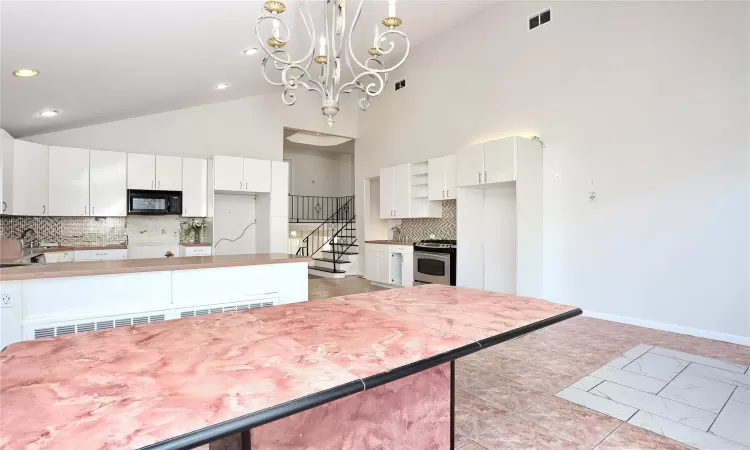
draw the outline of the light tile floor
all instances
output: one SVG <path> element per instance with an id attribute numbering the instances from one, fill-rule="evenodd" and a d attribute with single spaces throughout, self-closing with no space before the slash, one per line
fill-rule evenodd
<path id="1" fill-rule="evenodd" d="M 608 392 L 620 383 L 589 374 L 613 361 L 608 367 L 625 372 L 625 377 L 605 370 L 606 377 L 640 381 L 639 386 L 666 386 L 677 367 L 684 367 L 680 375 L 702 376 L 706 380 L 733 385 L 727 418 L 713 422 L 710 430 L 737 442 L 742 440 L 750 425 L 737 426 L 736 420 L 743 420 L 750 405 L 750 386 L 739 369 L 750 364 L 750 347 L 585 317 L 577 317 L 460 359 L 456 364 L 456 448 L 463 450 L 527 449 L 678 450 L 694 448 L 648 430 L 662 431 L 675 423 L 678 429 L 705 435 L 706 417 L 717 414 L 705 409 L 696 415 L 696 410 L 674 406 L 679 401 L 644 392 L 636 405 L 622 405 L 638 411 L 625 421 L 555 396 L 559 391 L 574 389 L 601 400 L 606 398 L 587 391 L 599 386 L 601 392 Z M 310 281 L 310 299 L 380 290 L 362 278 L 348 277 L 342 280 L 323 279 Z M 725 365 L 710 367 L 703 358 L 722 361 Z M 687 415 L 690 426 L 664 417 L 677 419 Z M 648 357 L 638 365 L 627 366 L 647 353 Z M 676 359 L 683 362 L 664 361 L 656 356 Z M 661 403 L 648 402 L 655 395 Z M 713 450 L 725 450 L 720 446 L 708 446 Z M 744 447 L 726 446 L 727 450 Z"/>

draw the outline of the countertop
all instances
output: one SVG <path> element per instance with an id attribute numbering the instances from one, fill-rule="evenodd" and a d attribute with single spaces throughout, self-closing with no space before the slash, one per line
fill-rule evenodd
<path id="1" fill-rule="evenodd" d="M 212 243 L 203 242 L 199 243 L 191 242 L 184 242 L 186 243 L 182 243 L 178 244 L 181 246 L 188 247 L 211 247 Z"/>
<path id="2" fill-rule="evenodd" d="M 371 244 L 392 245 L 396 245 L 413 246 L 414 242 L 393 241 L 391 240 L 368 240 L 364 242 L 367 243 Z"/>
<path id="3" fill-rule="evenodd" d="M 259 265 L 303 262 L 308 262 L 312 258 L 285 254 L 265 253 L 254 254 L 223 256 L 203 256 L 116 260 L 102 261 L 65 262 L 48 264 L 37 264 L 20 267 L 0 268 L 0 280 L 6 281 L 99 275 L 127 273 L 180 270 L 225 267 Z"/>
<path id="4" fill-rule="evenodd" d="M 67 251 L 74 251 L 97 250 L 114 250 L 127 249 L 127 245 L 123 244 L 114 244 L 116 245 L 93 246 L 65 246 L 44 248 L 39 250 L 39 253 L 47 253 Z"/>
<path id="5" fill-rule="evenodd" d="M 539 300 L 451 286 L 427 285 L 418 287 L 387 290 L 288 305 L 210 315 L 15 343 L 0 353 L 0 401 L 4 407 L 0 420 L 0 448 L 136 448 L 170 439 L 171 446 L 203 444 L 221 432 L 233 433 L 408 376 L 581 313 L 577 308 Z"/>

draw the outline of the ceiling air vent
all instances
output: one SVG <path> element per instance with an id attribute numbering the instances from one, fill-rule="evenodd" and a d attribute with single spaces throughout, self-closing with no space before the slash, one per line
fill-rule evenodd
<path id="1" fill-rule="evenodd" d="M 551 11 L 552 10 L 548 9 L 530 17 L 529 18 L 529 30 L 532 30 L 541 26 L 551 21 Z"/>
<path id="2" fill-rule="evenodd" d="M 395 91 L 398 91 L 406 87 L 406 80 L 404 79 L 401 80 L 396 82 L 395 85 Z"/>

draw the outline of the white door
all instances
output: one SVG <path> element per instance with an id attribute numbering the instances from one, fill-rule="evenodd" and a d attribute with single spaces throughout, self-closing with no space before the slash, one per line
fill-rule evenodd
<path id="1" fill-rule="evenodd" d="M 475 186 L 483 183 L 484 163 L 484 144 L 475 144 L 458 151 L 456 158 L 456 178 L 458 186 Z"/>
<path id="2" fill-rule="evenodd" d="M 409 163 L 393 167 L 393 190 L 394 216 L 397 218 L 406 218 L 410 217 L 410 206 L 411 190 L 410 167 Z"/>
<path id="3" fill-rule="evenodd" d="M 140 154 L 134 153 L 127 153 L 127 189 L 150 190 L 156 189 L 155 180 L 155 155 Z"/>
<path id="4" fill-rule="evenodd" d="M 288 204 L 289 198 L 288 194 L 289 182 L 289 163 L 280 161 L 271 161 L 271 181 L 270 204 L 270 213 L 272 217 L 281 217 L 288 218 Z"/>
<path id="5" fill-rule="evenodd" d="M 13 215 L 36 216 L 45 216 L 49 214 L 48 198 L 49 194 L 49 155 L 48 146 L 15 139 L 13 154 Z"/>
<path id="6" fill-rule="evenodd" d="M 456 199 L 457 192 L 456 173 L 457 169 L 456 164 L 456 155 L 449 155 L 444 158 L 445 162 L 445 179 L 446 199 Z"/>
<path id="7" fill-rule="evenodd" d="M 207 160 L 195 158 L 182 158 L 182 200 L 183 208 L 182 215 L 186 217 L 207 217 Z"/>
<path id="8" fill-rule="evenodd" d="M 388 251 L 378 251 L 377 254 L 377 262 L 378 272 L 376 281 L 387 284 L 390 284 L 390 256 Z"/>
<path id="9" fill-rule="evenodd" d="M 381 219 L 385 219 L 394 218 L 393 189 L 393 167 L 388 167 L 380 170 L 380 215 Z"/>
<path id="10" fill-rule="evenodd" d="M 445 174 L 446 162 L 444 157 L 428 159 L 428 199 L 431 201 L 440 201 L 446 198 Z"/>
<path id="11" fill-rule="evenodd" d="M 89 201 L 89 149 L 49 146 L 49 215 L 56 216 L 90 216 Z"/>
<path id="12" fill-rule="evenodd" d="M 485 183 L 495 183 L 513 181 L 516 179 L 515 172 L 515 138 L 511 137 L 485 143 L 484 149 L 485 173 Z"/>
<path id="13" fill-rule="evenodd" d="M 214 189 L 221 191 L 244 191 L 243 172 L 243 158 L 239 157 L 219 156 L 214 156 Z"/>
<path id="14" fill-rule="evenodd" d="M 371 281 L 378 281 L 378 252 L 370 250 L 366 250 L 365 269 L 366 274 L 365 278 Z"/>
<path id="15" fill-rule="evenodd" d="M 181 157 L 165 156 L 156 156 L 156 190 L 173 191 L 181 191 L 183 188 L 183 177 L 182 166 L 183 162 Z"/>
<path id="16" fill-rule="evenodd" d="M 2 176 L 0 198 L 2 202 L 0 210 L 0 214 L 12 214 L 13 174 L 13 144 L 14 140 L 11 135 L 4 130 L 0 130 L 0 166 L 1 164 L 0 173 Z"/>
<path id="17" fill-rule="evenodd" d="M 250 192 L 271 192 L 271 161 L 244 158 L 243 172 L 244 186 L 244 190 Z"/>
<path id="18" fill-rule="evenodd" d="M 125 153 L 119 152 L 90 150 L 90 215 L 104 217 L 123 217 L 127 215 L 127 157 Z"/>

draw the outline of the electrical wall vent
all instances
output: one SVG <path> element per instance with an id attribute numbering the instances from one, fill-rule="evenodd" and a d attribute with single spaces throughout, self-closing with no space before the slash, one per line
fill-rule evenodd
<path id="1" fill-rule="evenodd" d="M 537 14 L 529 17 L 529 30 L 532 30 L 541 26 L 551 21 L 551 9 L 547 9 Z"/>
<path id="2" fill-rule="evenodd" d="M 396 82 L 395 85 L 395 91 L 398 91 L 406 87 L 406 80 L 404 79 L 401 80 Z"/>
<path id="3" fill-rule="evenodd" d="M 151 315 L 132 317 L 126 317 L 110 320 L 102 320 L 94 322 L 87 322 L 48 327 L 38 328 L 34 329 L 34 339 L 48 338 L 52 337 L 98 330 L 110 329 L 154 322 L 164 321 L 166 317 L 162 314 L 157 315 Z"/>

